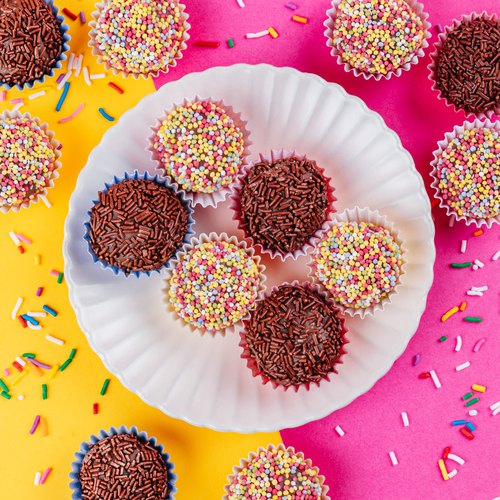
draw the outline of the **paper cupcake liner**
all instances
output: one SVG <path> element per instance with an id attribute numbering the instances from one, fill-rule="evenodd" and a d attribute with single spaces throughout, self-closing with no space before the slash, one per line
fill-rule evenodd
<path id="1" fill-rule="evenodd" d="M 17 212 L 22 208 L 29 208 L 33 204 L 37 203 L 48 194 L 48 190 L 54 186 L 54 180 L 59 177 L 58 171 L 62 165 L 59 159 L 61 156 L 60 143 L 55 139 L 55 135 L 53 131 L 49 130 L 48 124 L 42 123 L 38 117 L 33 117 L 28 113 L 26 112 L 22 114 L 17 111 L 12 112 L 5 110 L 0 116 L 0 120 L 3 120 L 7 118 L 20 118 L 29 119 L 35 122 L 44 132 L 50 140 L 51 146 L 55 155 L 54 165 L 55 167 L 50 178 L 48 186 L 41 191 L 37 193 L 33 199 L 24 201 L 21 205 L 14 206 L 2 205 L 0 207 L 0 213 Z"/>
<path id="2" fill-rule="evenodd" d="M 445 40 L 449 33 L 454 30 L 464 22 L 469 22 L 477 18 L 481 17 L 498 22 L 498 18 L 496 14 L 489 15 L 485 10 L 481 13 L 473 12 L 471 14 L 462 16 L 460 20 L 454 19 L 451 26 L 445 26 L 442 33 L 438 33 L 438 39 L 434 45 L 434 51 L 431 53 L 430 58 L 431 62 L 427 67 L 429 71 L 428 79 L 432 82 L 432 90 L 436 91 L 438 99 L 444 102 L 448 107 L 452 107 L 455 112 L 464 111 L 466 117 L 473 116 L 481 119 L 486 118 L 491 118 L 495 114 L 500 114 L 500 105 L 493 109 L 486 112 L 477 113 L 477 114 L 458 107 L 453 103 L 443 96 L 440 90 L 437 86 L 436 69 L 437 60 Z"/>
<path id="3" fill-rule="evenodd" d="M 164 110 L 162 117 L 158 119 L 155 125 L 151 129 L 153 133 L 150 138 L 147 150 L 157 165 L 157 170 L 161 175 L 169 177 L 173 186 L 179 191 L 183 191 L 186 199 L 191 200 L 193 206 L 200 205 L 203 207 L 215 207 L 226 199 L 227 195 L 233 190 L 238 178 L 238 174 L 235 175 L 232 183 L 212 193 L 206 193 L 189 191 L 185 189 L 177 183 L 175 178 L 168 174 L 163 166 L 163 161 L 153 146 L 154 139 L 163 121 L 173 110 L 179 106 L 184 106 L 189 102 L 209 101 L 223 109 L 229 117 L 233 119 L 235 126 L 239 128 L 243 135 L 244 150 L 242 155 L 240 169 L 245 164 L 246 160 L 250 153 L 249 149 L 252 143 L 249 138 L 250 133 L 247 127 L 247 122 L 241 118 L 241 113 L 234 111 L 232 106 L 225 104 L 223 100 L 218 100 L 211 97 L 204 98 L 197 95 L 190 99 L 186 98 L 180 103 L 175 104 Z"/>
<path id="4" fill-rule="evenodd" d="M 424 5 L 415 0 L 405 0 L 406 3 L 422 21 L 424 34 L 421 45 L 413 56 L 411 60 L 407 62 L 402 66 L 386 74 L 364 72 L 352 66 L 348 63 L 343 61 L 341 55 L 333 41 L 333 30 L 335 25 L 335 21 L 337 17 L 337 10 L 341 0 L 333 0 L 331 9 L 326 12 L 327 18 L 323 25 L 327 28 L 324 33 L 327 39 L 326 45 L 330 48 L 332 57 L 336 58 L 339 65 L 342 65 L 347 73 L 352 71 L 356 77 L 362 76 L 367 80 L 372 78 L 378 81 L 383 78 L 388 80 L 393 76 L 399 77 L 403 71 L 409 71 L 412 65 L 416 65 L 425 54 L 425 50 L 429 45 L 427 39 L 431 37 L 430 29 L 431 25 L 427 20 L 429 16 L 424 10 Z"/>
<path id="5" fill-rule="evenodd" d="M 402 263 L 397 283 L 391 292 L 383 299 L 379 302 L 367 308 L 360 308 L 348 307 L 336 301 L 333 293 L 327 289 L 317 277 L 314 268 L 314 255 L 311 255 L 308 265 L 310 277 L 316 285 L 317 285 L 331 297 L 337 307 L 343 312 L 353 317 L 358 316 L 362 319 L 366 316 L 372 316 L 376 311 L 384 309 L 397 296 L 402 285 L 401 278 L 405 273 L 406 261 L 405 256 L 407 251 L 404 240 L 402 240 L 397 229 L 394 228 L 394 224 L 386 217 L 376 210 L 372 210 L 355 206 L 354 208 L 345 210 L 341 213 L 335 214 L 332 226 L 339 222 L 364 222 L 373 224 L 377 226 L 383 227 L 391 233 L 395 240 L 400 246 L 402 254 Z"/>
<path id="6" fill-rule="evenodd" d="M 322 489 L 321 494 L 318 500 L 330 500 L 330 498 L 327 494 L 330 488 L 325 483 L 325 477 L 319 474 L 320 471 L 318 467 L 313 465 L 312 461 L 304 456 L 303 452 L 296 452 L 295 448 L 290 446 L 286 447 L 282 444 L 275 445 L 269 444 L 267 448 L 261 447 L 255 452 L 250 452 L 247 458 L 241 458 L 239 465 L 234 466 L 232 474 L 229 475 L 227 479 L 227 483 L 224 488 L 225 493 L 221 500 L 236 500 L 230 496 L 230 486 L 235 477 L 255 459 L 263 452 L 271 452 L 286 451 L 291 454 L 296 455 L 299 459 L 304 460 L 308 467 L 309 468 L 315 470 L 319 482 L 320 482 Z"/>
<path id="7" fill-rule="evenodd" d="M 344 348 L 349 342 L 346 337 L 348 330 L 345 324 L 345 320 L 342 314 L 338 314 L 342 332 L 341 336 L 342 340 L 342 346 L 339 352 L 338 357 L 331 371 L 327 374 L 318 382 L 308 382 L 286 386 L 276 382 L 265 374 L 260 370 L 256 361 L 249 351 L 248 345 L 246 341 L 246 329 L 249 321 L 249 317 L 244 320 L 244 328 L 240 333 L 240 341 L 239 345 L 242 349 L 241 358 L 246 360 L 247 366 L 251 371 L 253 377 L 261 379 L 263 385 L 270 383 L 274 389 L 280 389 L 286 391 L 292 388 L 296 392 L 303 387 L 307 391 L 309 391 L 311 384 L 318 386 L 323 382 L 329 382 L 331 375 L 338 373 L 337 366 L 343 363 L 342 357 L 348 352 Z M 341 309 L 336 304 L 324 289 L 315 283 L 305 282 L 301 282 L 295 280 L 291 282 L 285 282 L 272 288 L 269 293 L 259 300 L 264 300 L 274 292 L 283 286 L 300 286 L 310 291 L 318 293 L 331 307 L 334 312 L 341 313 Z"/>
<path id="8" fill-rule="evenodd" d="M 193 218 L 193 210 L 190 202 L 183 197 L 183 193 L 175 191 L 166 178 L 162 178 L 158 175 L 152 175 L 147 173 L 141 174 L 136 169 L 131 173 L 125 173 L 123 177 L 113 177 L 113 182 L 104 184 L 105 188 L 101 192 L 106 192 L 111 186 L 119 183 L 125 180 L 135 179 L 151 180 L 175 192 L 188 214 L 187 228 L 187 232 L 182 244 L 173 256 L 159 269 L 143 271 L 132 271 L 128 272 L 114 265 L 112 265 L 98 258 L 95 254 L 90 243 L 90 222 L 84 222 L 85 232 L 84 238 L 87 243 L 87 251 L 95 263 L 99 263 L 103 269 L 107 269 L 112 271 L 116 275 L 120 274 L 127 278 L 132 275 L 138 278 L 142 275 L 150 276 L 153 273 L 158 273 L 164 268 L 169 266 L 184 244 L 188 242 L 194 234 L 194 229 L 195 222 Z M 91 201 L 95 207 L 99 197 Z M 91 209 L 87 213 L 90 219 L 91 213 Z"/>
<path id="9" fill-rule="evenodd" d="M 272 258 L 280 258 L 283 262 L 287 259 L 296 260 L 300 257 L 306 255 L 311 248 L 315 245 L 332 219 L 335 209 L 333 205 L 337 199 L 334 195 L 335 190 L 331 184 L 331 178 L 327 177 L 324 170 L 318 166 L 316 162 L 294 151 L 282 150 L 273 150 L 267 154 L 259 154 L 259 160 L 248 163 L 243 167 L 240 173 L 237 177 L 236 183 L 231 195 L 231 208 L 233 211 L 233 220 L 237 221 L 239 230 L 242 230 L 245 236 L 260 253 L 269 255 Z M 242 187 L 242 183 L 253 166 L 264 161 L 271 163 L 283 159 L 289 158 L 294 157 L 301 160 L 306 159 L 314 164 L 317 170 L 323 178 L 327 187 L 328 203 L 328 207 L 325 220 L 321 226 L 309 239 L 302 247 L 292 252 L 285 253 L 263 247 L 260 243 L 256 242 L 247 229 L 242 217 L 240 200 Z"/>
<path id="10" fill-rule="evenodd" d="M 79 478 L 82 462 L 91 445 L 95 444 L 99 441 L 110 436 L 122 434 L 130 434 L 135 436 L 140 443 L 144 444 L 148 444 L 160 453 L 166 464 L 167 470 L 168 485 L 171 492 L 166 500 L 172 500 L 176 491 L 175 482 L 178 476 L 173 472 L 174 464 L 170 460 L 169 454 L 164 451 L 163 445 L 157 443 L 156 437 L 148 437 L 147 433 L 142 431 L 138 431 L 137 427 L 133 426 L 128 429 L 125 425 L 118 428 L 112 426 L 108 431 L 102 430 L 96 435 L 92 435 L 87 442 L 83 442 L 80 446 L 80 450 L 75 453 L 75 459 L 72 463 L 70 475 L 70 488 L 72 492 L 72 500 L 82 500 L 82 490 Z"/>
<path id="11" fill-rule="evenodd" d="M 103 64 L 106 71 L 111 71 L 116 76 L 120 75 L 125 78 L 130 76 L 136 80 L 140 78 L 146 79 L 150 77 L 156 78 L 161 74 L 167 74 L 171 68 L 176 67 L 179 60 L 183 58 L 183 51 L 187 49 L 187 42 L 191 36 L 187 33 L 191 27 L 188 21 L 189 16 L 185 11 L 186 6 L 179 2 L 178 4 L 180 11 L 180 21 L 184 24 L 185 28 L 182 39 L 175 57 L 165 68 L 154 72 L 142 73 L 137 73 L 129 72 L 115 68 L 102 58 L 102 54 L 99 48 L 96 38 L 97 33 L 96 28 L 96 24 L 100 16 L 102 11 L 108 4 L 110 0 L 101 2 L 95 4 L 96 10 L 92 12 L 91 19 L 88 24 L 90 28 L 88 45 L 92 50 L 92 54 L 96 57 L 99 64 Z"/>
<path id="12" fill-rule="evenodd" d="M 475 218 L 465 215 L 459 215 L 454 208 L 449 205 L 442 197 L 439 187 L 439 175 L 437 167 L 438 161 L 449 143 L 455 139 L 466 130 L 482 128 L 488 128 L 493 129 L 500 134 L 500 121 L 481 120 L 477 119 L 472 122 L 465 121 L 461 126 L 455 126 L 453 131 L 445 134 L 445 138 L 437 143 L 438 147 L 433 153 L 434 158 L 431 163 L 432 169 L 431 173 L 432 181 L 431 186 L 434 190 L 434 195 L 435 199 L 439 200 L 439 207 L 445 209 L 447 216 L 454 217 L 456 221 L 464 220 L 466 225 L 475 225 L 478 227 L 485 225 L 489 228 L 495 223 L 500 225 L 500 213 L 496 216 L 487 219 L 483 218 Z"/>
<path id="13" fill-rule="evenodd" d="M 246 242 L 239 240 L 234 236 L 228 236 L 226 232 L 220 234 L 212 232 L 208 234 L 203 233 L 183 246 L 172 263 L 166 271 L 165 278 L 166 287 L 163 289 L 164 297 L 168 312 L 178 321 L 184 326 L 188 327 L 194 333 L 198 333 L 202 335 L 208 334 L 214 336 L 218 334 L 224 335 L 236 332 L 236 327 L 242 324 L 249 316 L 251 311 L 259 299 L 264 295 L 266 288 L 265 284 L 266 278 L 265 272 L 266 268 L 261 262 L 260 258 L 255 252 L 253 248 L 248 246 Z M 254 302 L 249 308 L 246 315 L 234 324 L 225 327 L 221 329 L 205 329 L 188 322 L 178 314 L 170 300 L 168 293 L 168 284 L 173 275 L 173 273 L 183 256 L 199 244 L 217 241 L 222 241 L 234 244 L 246 252 L 249 257 L 253 259 L 257 266 L 260 277 L 259 287 L 257 293 L 257 297 Z"/>

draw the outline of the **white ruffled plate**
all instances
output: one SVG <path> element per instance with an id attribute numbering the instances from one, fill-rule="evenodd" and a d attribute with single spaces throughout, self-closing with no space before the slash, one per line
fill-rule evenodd
<path id="1" fill-rule="evenodd" d="M 322 417 L 346 405 L 365 392 L 386 373 L 404 350 L 417 328 L 433 278 L 434 234 L 429 201 L 412 159 L 394 132 L 388 129 L 379 115 L 367 109 L 363 101 L 349 95 L 339 86 L 289 68 L 266 66 L 233 65 L 190 74 L 146 97 L 111 128 L 91 154 L 71 198 L 64 243 L 65 273 L 77 318 L 92 347 L 123 384 L 149 404 L 190 423 L 223 431 L 251 432 L 276 430 L 300 425 Z M 400 292 L 384 310 L 364 319 L 346 317 L 349 343 L 338 374 L 329 381 L 299 392 L 275 390 L 253 377 L 241 356 L 238 333 L 225 336 L 197 335 L 165 312 L 160 275 L 142 278 L 115 276 L 93 263 L 85 245 L 83 224 L 96 193 L 105 182 L 132 169 L 154 172 L 155 166 L 147 151 L 150 129 L 163 109 L 189 95 L 222 99 L 242 114 L 252 134 L 252 156 L 275 149 L 295 150 L 317 161 L 334 182 L 337 210 L 358 205 L 377 209 L 395 223 L 408 249 L 406 270 Z M 196 233 L 214 231 L 240 235 L 226 199 L 217 209 L 195 207 Z M 268 288 L 285 281 L 302 280 L 307 276 L 307 256 L 293 262 L 265 259 Z"/>

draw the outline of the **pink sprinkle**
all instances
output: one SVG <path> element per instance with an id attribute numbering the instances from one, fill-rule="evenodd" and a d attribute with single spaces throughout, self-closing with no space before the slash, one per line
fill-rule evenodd
<path id="1" fill-rule="evenodd" d="M 23 102 L 23 98 L 15 98 L 10 100 L 10 104 L 16 104 L 21 103 Z"/>
<path id="2" fill-rule="evenodd" d="M 435 29 L 438 34 L 443 32 L 443 30 L 442 25 L 438 23 L 435 27 Z"/>
<path id="3" fill-rule="evenodd" d="M 52 368 L 52 366 L 41 362 L 35 359 L 31 358 L 27 358 L 28 361 L 34 365 L 44 369 L 48 370 Z"/>
<path id="4" fill-rule="evenodd" d="M 27 244 L 32 244 L 32 241 L 30 239 L 19 233 L 17 233 L 17 237 L 22 241 Z"/>
<path id="5" fill-rule="evenodd" d="M 44 483 L 48 477 L 52 470 L 52 468 L 50 467 L 46 469 L 41 478 L 39 483 L 40 485 L 44 484 Z"/>
<path id="6" fill-rule="evenodd" d="M 0 94 L 0 100 L 1 102 L 5 102 L 7 97 L 7 94 L 5 90 L 2 90 Z"/>
<path id="7" fill-rule="evenodd" d="M 42 288 L 44 287 L 39 287 L 36 292 L 36 296 L 39 297 L 42 295 L 44 289 Z"/>
<path id="8" fill-rule="evenodd" d="M 473 352 L 478 352 L 481 348 L 484 343 L 485 343 L 486 339 L 485 338 L 481 338 L 483 339 L 478 340 L 474 346 L 473 348 Z"/>
<path id="9" fill-rule="evenodd" d="M 33 435 L 37 428 L 40 422 L 40 415 L 37 415 L 34 420 L 33 424 L 29 432 L 30 435 Z"/>
<path id="10" fill-rule="evenodd" d="M 57 84 L 61 83 L 61 81 L 65 78 L 66 74 L 64 73 L 60 74 L 56 81 Z"/>
<path id="11" fill-rule="evenodd" d="M 80 11 L 79 13 L 80 21 L 83 24 L 87 23 L 86 22 L 86 17 L 84 11 Z"/>
<path id="12" fill-rule="evenodd" d="M 285 7 L 286 7 L 292 10 L 296 10 L 298 9 L 298 5 L 292 2 L 290 2 L 285 5 Z"/>
<path id="13" fill-rule="evenodd" d="M 64 146 L 60 143 L 56 149 L 59 150 L 61 150 L 63 147 Z"/>
<path id="14" fill-rule="evenodd" d="M 55 276 L 59 276 L 60 272 L 54 269 L 53 268 L 50 272 L 51 275 Z"/>
<path id="15" fill-rule="evenodd" d="M 4 372 L 7 377 L 10 376 L 10 370 L 8 368 L 4 368 Z"/>

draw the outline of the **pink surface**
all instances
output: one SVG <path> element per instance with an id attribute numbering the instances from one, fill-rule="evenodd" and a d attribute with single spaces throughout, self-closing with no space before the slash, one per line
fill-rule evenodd
<path id="1" fill-rule="evenodd" d="M 435 269 L 436 277 L 420 327 L 406 351 L 389 372 L 372 390 L 349 406 L 320 421 L 295 429 L 282 431 L 284 443 L 298 447 L 312 458 L 326 476 L 334 498 L 345 499 L 473 499 L 490 500 L 500 495 L 500 479 L 498 475 L 499 416 L 493 418 L 488 406 L 500 399 L 499 374 L 499 261 L 493 263 L 490 258 L 500 247 L 500 230 L 497 226 L 479 238 L 472 238 L 473 228 L 459 224 L 449 229 L 443 210 L 435 209 L 437 258 Z M 346 73 L 331 57 L 325 43 L 323 23 L 329 2 L 316 0 L 294 0 L 300 7 L 295 13 L 311 18 L 309 24 L 302 25 L 289 21 L 293 12 L 284 7 L 288 0 L 246 0 L 247 8 L 241 9 L 234 0 L 186 1 L 192 27 L 189 47 L 178 67 L 155 82 L 158 86 L 191 72 L 239 62 L 254 63 L 264 62 L 318 74 L 327 80 L 339 83 L 350 93 L 360 97 L 383 116 L 389 126 L 399 133 L 404 146 L 411 152 L 428 188 L 430 165 L 436 142 L 464 120 L 464 115 L 453 111 L 437 99 L 427 78 L 428 51 L 424 60 L 397 79 L 369 82 Z M 432 24 L 450 24 L 452 19 L 475 10 L 500 13 L 499 0 L 431 0 L 426 6 Z M 468 442 L 449 421 L 468 417 L 460 398 L 473 383 L 487 384 L 488 389 L 475 407 L 480 414 L 469 419 L 477 425 L 476 438 Z M 445 445 L 467 461 L 463 467 L 448 461 L 449 470 L 456 466 L 459 475 L 445 483 L 440 476 L 437 461 Z M 462 300 L 468 300 L 467 314 L 485 317 L 482 325 L 463 322 L 464 312 L 440 324 L 441 314 Z M 478 258 L 487 264 L 483 270 L 452 270 L 448 266 L 451 261 L 461 261 Z M 245 40 L 244 33 L 264 30 L 272 25 L 281 35 L 278 39 Z M 435 368 L 444 387 L 436 390 L 431 380 L 419 380 L 417 374 Z M 469 286 L 489 285 L 490 289 L 483 297 L 466 297 L 465 293 Z M 221 46 L 217 49 L 194 47 L 195 40 L 220 40 Z M 471 352 L 475 342 L 483 336 L 487 339 L 479 353 Z M 461 239 L 469 239 L 467 254 L 461 256 L 459 249 Z M 463 340 L 462 351 L 454 353 L 455 337 L 460 334 Z M 404 429 L 400 415 L 405 410 L 410 417 L 410 427 Z M 396 454 L 400 465 L 392 467 L 388 454 L 392 449 Z M 471 367 L 457 373 L 454 367 L 469 359 Z M 417 352 L 423 357 L 420 366 L 412 367 L 412 359 Z M 339 424 L 347 433 L 341 439 L 333 430 Z M 228 49 L 224 40 L 234 38 L 236 48 Z M 437 342 L 440 335 L 448 335 L 448 340 L 442 343 Z"/>

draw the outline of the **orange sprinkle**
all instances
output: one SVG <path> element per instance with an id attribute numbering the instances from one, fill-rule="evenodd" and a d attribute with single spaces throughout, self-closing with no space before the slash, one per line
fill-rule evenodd
<path id="1" fill-rule="evenodd" d="M 460 312 L 465 310 L 467 306 L 467 302 L 466 301 L 462 301 L 459 307 Z"/>
<path id="2" fill-rule="evenodd" d="M 482 229 L 480 229 L 478 230 L 473 233 L 474 238 L 475 237 L 482 236 L 480 235 L 484 234 L 484 231 Z"/>
<path id="3" fill-rule="evenodd" d="M 43 417 L 41 417 L 40 420 L 40 429 L 43 437 L 47 437 L 48 435 L 48 427 L 46 419 Z"/>
<path id="4" fill-rule="evenodd" d="M 299 23 L 304 24 L 305 24 L 308 22 L 308 18 L 296 15 L 294 15 L 293 17 L 292 15 L 292 20 Z"/>
<path id="5" fill-rule="evenodd" d="M 455 306 L 441 316 L 441 321 L 444 322 L 459 311 L 459 307 Z"/>

